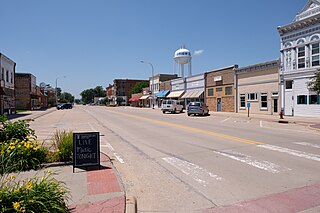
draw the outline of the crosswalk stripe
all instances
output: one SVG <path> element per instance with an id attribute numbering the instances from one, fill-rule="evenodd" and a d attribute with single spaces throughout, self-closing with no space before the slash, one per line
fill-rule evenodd
<path id="1" fill-rule="evenodd" d="M 282 171 L 287 171 L 292 169 L 287 168 L 283 168 L 278 165 L 271 162 L 265 161 L 261 161 L 250 159 L 253 157 L 245 155 L 241 153 L 230 150 L 224 152 L 214 151 L 214 153 L 224 156 L 237 161 L 244 163 L 257 168 L 260 169 L 273 173 L 278 173 Z"/>
<path id="2" fill-rule="evenodd" d="M 320 145 L 313 144 L 304 142 L 295 142 L 294 144 L 302 145 L 305 146 L 309 146 L 315 148 L 319 148 L 320 150 Z"/>
<path id="3" fill-rule="evenodd" d="M 197 165 L 190 162 L 179 159 L 175 157 L 164 157 L 163 160 L 177 169 L 186 175 L 191 177 L 193 179 L 200 184 L 204 186 L 207 186 L 213 179 L 218 181 L 222 180 L 222 178 Z"/>
<path id="4" fill-rule="evenodd" d="M 289 154 L 291 155 L 300 157 L 305 158 L 311 160 L 319 161 L 320 163 L 320 155 L 317 155 L 308 153 L 301 151 L 285 148 L 277 146 L 265 144 L 261 144 L 263 145 L 257 145 L 257 147 L 263 148 L 271 150 L 280 152 Z"/>

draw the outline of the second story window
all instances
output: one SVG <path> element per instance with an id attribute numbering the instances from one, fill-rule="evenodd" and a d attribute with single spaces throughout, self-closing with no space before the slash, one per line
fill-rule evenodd
<path id="1" fill-rule="evenodd" d="M 6 82 L 9 82 L 9 71 L 7 69 L 6 74 Z"/>
<path id="2" fill-rule="evenodd" d="M 11 71 L 10 75 L 11 73 L 11 81 L 10 81 L 13 85 L 13 73 Z"/>
<path id="3" fill-rule="evenodd" d="M 298 69 L 305 68 L 305 46 L 301 47 L 298 47 Z"/>
<path id="4" fill-rule="evenodd" d="M 1 73 L 1 79 L 4 80 L 4 68 L 2 68 Z"/>
<path id="5" fill-rule="evenodd" d="M 312 67 L 317 66 L 319 66 L 320 64 L 320 60 L 319 47 L 319 43 L 316 43 L 311 45 L 312 61 Z"/>

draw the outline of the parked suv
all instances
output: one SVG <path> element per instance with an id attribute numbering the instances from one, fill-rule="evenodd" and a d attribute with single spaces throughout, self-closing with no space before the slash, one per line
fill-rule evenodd
<path id="1" fill-rule="evenodd" d="M 63 109 L 72 109 L 72 107 L 73 107 L 71 103 L 61 103 L 63 104 L 59 104 L 57 107 L 58 110 Z"/>
<path id="2" fill-rule="evenodd" d="M 207 106 L 202 102 L 191 102 L 188 104 L 187 111 L 187 115 L 190 116 L 191 114 L 196 115 L 196 114 L 204 116 L 205 115 L 209 115 L 209 110 Z"/>
<path id="3" fill-rule="evenodd" d="M 183 113 L 183 103 L 179 101 L 175 100 L 163 100 L 161 107 L 161 109 L 163 113 L 168 112 L 174 113 L 179 112 Z"/>

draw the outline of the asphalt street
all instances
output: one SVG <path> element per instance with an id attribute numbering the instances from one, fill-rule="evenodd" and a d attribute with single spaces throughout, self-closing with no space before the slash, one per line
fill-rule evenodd
<path id="1" fill-rule="evenodd" d="M 222 116 L 188 117 L 186 113 L 176 114 L 163 114 L 158 110 L 124 107 L 113 108 L 94 106 L 77 106 L 70 110 L 59 110 L 38 118 L 30 126 L 36 130 L 36 134 L 49 145 L 53 132 L 59 129 L 71 130 L 76 132 L 91 131 L 99 131 L 101 136 L 101 149 L 106 150 L 111 157 L 124 182 L 127 195 L 136 197 L 139 212 L 213 212 L 217 209 L 238 208 L 240 204 L 251 205 L 269 206 L 276 212 L 283 207 L 286 211 L 281 212 L 294 212 L 312 209 L 316 211 L 314 207 L 319 206 L 318 201 L 310 202 L 310 194 L 315 200 L 320 200 L 320 147 L 319 132 L 315 131 L 293 124 L 282 124 L 253 119 Z"/>

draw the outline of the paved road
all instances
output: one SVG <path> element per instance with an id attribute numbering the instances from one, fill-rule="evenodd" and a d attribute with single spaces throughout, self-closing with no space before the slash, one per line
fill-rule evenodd
<path id="1" fill-rule="evenodd" d="M 224 212 L 235 209 L 239 212 L 247 212 L 251 209 L 263 209 L 267 212 L 296 212 L 304 210 L 308 212 L 316 212 L 320 205 L 320 147 L 319 132 L 312 131 L 293 124 L 289 125 L 244 118 L 222 117 L 224 116 L 188 117 L 185 113 L 179 114 L 163 114 L 158 110 L 125 107 L 113 108 L 90 106 L 77 106 L 71 110 L 56 111 L 37 119 L 31 125 L 42 139 L 49 139 L 54 131 L 58 129 L 68 129 L 76 131 L 101 131 L 101 148 L 108 151 L 121 175 L 125 184 L 126 191 L 129 196 L 136 196 L 139 212 Z"/>

